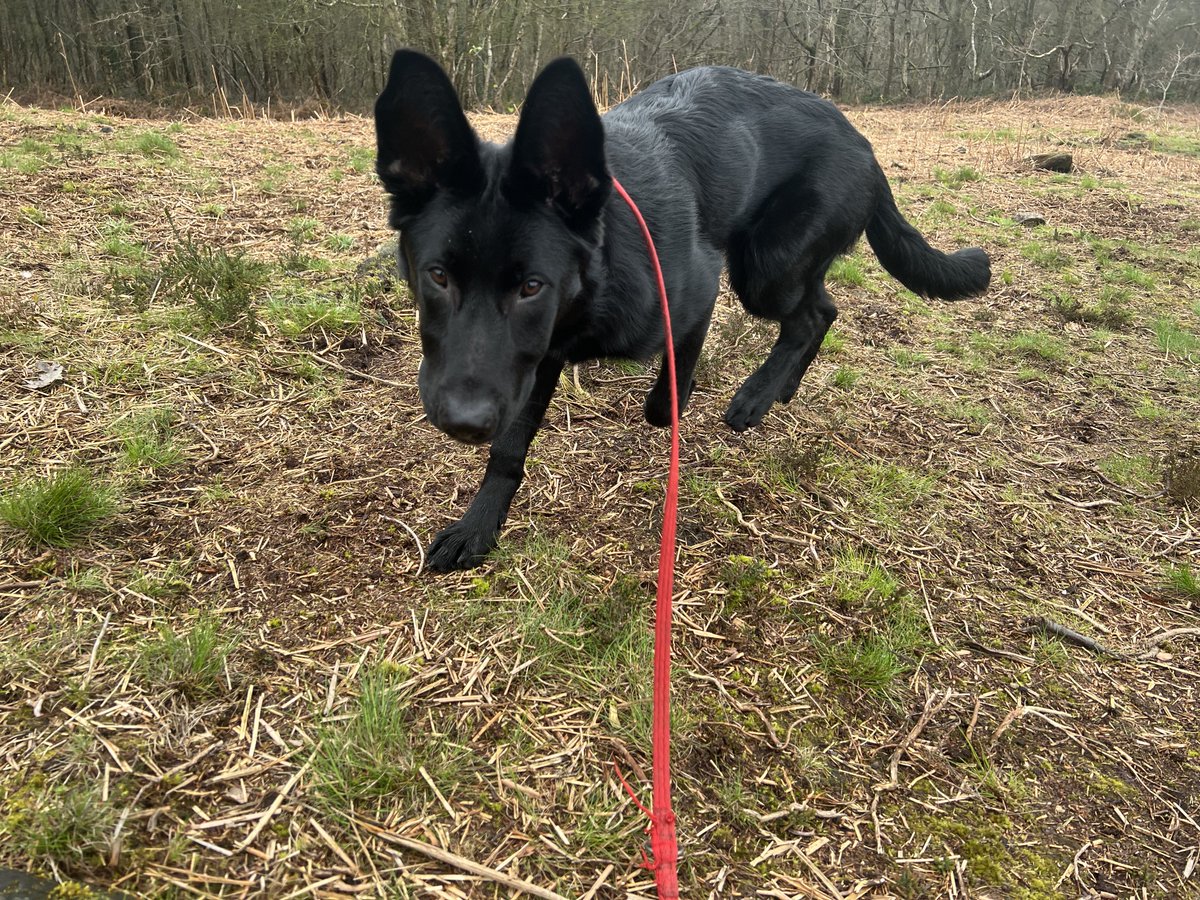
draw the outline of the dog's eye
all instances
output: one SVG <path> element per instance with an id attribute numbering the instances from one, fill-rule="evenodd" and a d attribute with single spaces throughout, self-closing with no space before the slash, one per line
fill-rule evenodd
<path id="1" fill-rule="evenodd" d="M 544 285 L 540 280 L 531 278 L 525 281 L 522 285 L 520 291 L 521 298 L 529 298 L 534 296 L 540 292 Z"/>
<path id="2" fill-rule="evenodd" d="M 428 270 L 430 276 L 436 285 L 445 288 L 448 284 L 448 276 L 444 269 L 435 266 Z"/>

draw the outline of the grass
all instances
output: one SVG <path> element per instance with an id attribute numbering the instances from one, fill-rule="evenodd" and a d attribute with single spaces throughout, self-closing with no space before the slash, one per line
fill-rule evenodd
<path id="1" fill-rule="evenodd" d="M 943 169 L 939 167 L 934 169 L 934 176 L 938 182 L 954 190 L 959 190 L 964 184 L 982 180 L 983 175 L 972 167 L 964 165 L 952 170 Z"/>
<path id="2" fill-rule="evenodd" d="M 343 333 L 357 329 L 364 320 L 357 289 L 351 288 L 342 292 L 340 296 L 327 296 L 306 287 L 289 287 L 272 295 L 263 310 L 263 318 L 273 324 L 283 337 L 295 338 L 321 330 L 337 333 Z"/>
<path id="3" fill-rule="evenodd" d="M 1176 566 L 1168 566 L 1165 573 L 1165 580 L 1168 587 L 1180 596 L 1195 601 L 1200 599 L 1200 580 L 1189 564 L 1184 564 Z"/>
<path id="4" fill-rule="evenodd" d="M 1200 360 L 1200 336 L 1182 327 L 1177 320 L 1167 316 L 1162 316 L 1154 320 L 1151 324 L 1158 346 L 1167 354 L 1190 362 Z"/>
<path id="5" fill-rule="evenodd" d="M 1061 293 L 1054 290 L 1049 300 L 1049 305 L 1052 312 L 1062 320 L 1112 328 L 1126 328 L 1131 322 L 1134 316 L 1128 307 L 1129 293 L 1127 289 L 1111 284 L 1102 285 L 1098 299 L 1093 302 L 1082 300 L 1073 293 Z"/>
<path id="6" fill-rule="evenodd" d="M 835 327 L 831 327 L 826 333 L 822 340 L 821 350 L 821 354 L 826 355 L 836 354 L 844 350 L 846 346 L 846 337 L 843 331 Z"/>
<path id="7" fill-rule="evenodd" d="M 116 149 L 120 152 L 138 154 L 149 159 L 160 162 L 179 160 L 181 153 L 176 143 L 168 136 L 158 131 L 150 130 L 119 138 L 115 143 Z"/>
<path id="8" fill-rule="evenodd" d="M 123 823 L 120 867 L 100 866 L 108 847 L 60 859 L 2 831 L 0 866 L 80 875 L 139 897 L 250 884 L 281 898 L 338 873 L 363 892 L 479 892 L 447 866 L 419 866 L 419 883 L 394 878 L 397 849 L 354 825 L 359 815 L 576 898 L 591 889 L 623 897 L 649 884 L 638 864 L 643 820 L 612 776 L 614 758 L 642 796 L 649 759 L 652 596 L 667 436 L 639 426 L 639 403 L 658 363 L 581 365 L 540 428 L 498 552 L 472 573 L 431 574 L 418 549 L 471 504 L 488 451 L 452 443 L 421 419 L 417 314 L 407 293 L 365 286 L 355 267 L 382 239 L 385 215 L 366 151 L 358 175 L 347 157 L 369 138 L 369 122 L 353 117 L 298 123 L 193 120 L 180 135 L 160 123 L 115 121 L 118 132 L 83 136 L 97 162 L 67 167 L 49 129 L 84 117 L 21 109 L 37 129 L 10 126 L 0 154 L 33 135 L 39 176 L 0 170 L 11 200 L 3 245 L 13 282 L 0 290 L 0 366 L 20 374 L 38 358 L 63 362 L 65 381 L 46 392 L 10 391 L 0 432 L 0 487 L 57 469 L 72 446 L 101 481 L 122 486 L 122 510 L 65 550 L 26 550 L 24 533 L 1 526 L 0 593 L 14 612 L 0 618 L 0 827 L 82 816 L 58 808 L 65 793 L 100 784 Z M 1115 649 L 1139 651 L 1141 637 L 1194 625 L 1200 571 L 1186 539 L 1200 488 L 1196 365 L 1174 331 L 1200 334 L 1187 208 L 1170 206 L 1192 186 L 1095 146 L 1095 168 L 1144 189 L 1158 236 L 1142 245 L 1128 239 L 1133 215 L 1108 177 L 1090 193 L 1075 174 L 1049 198 L 1019 182 L 1024 146 L 970 147 L 968 157 L 919 128 L 923 111 L 876 109 L 882 159 L 895 161 L 896 193 L 936 247 L 985 246 L 998 273 L 987 296 L 952 305 L 906 293 L 861 248 L 841 274 L 842 312 L 799 396 L 764 430 L 736 436 L 719 425 L 730 396 L 768 352 L 775 333 L 722 294 L 684 442 L 686 490 L 680 516 L 675 724 L 686 896 L 792 894 L 817 876 L 794 852 L 758 857 L 795 839 L 844 894 L 863 886 L 912 898 L 958 892 L 1043 900 L 1089 838 L 1106 839 L 1079 862 L 1118 895 L 1170 895 L 1188 854 L 1153 854 L 1153 835 L 1100 821 L 1154 821 L 1154 796 L 1110 791 L 1084 747 L 1123 747 L 1128 771 L 1187 785 L 1200 758 L 1196 708 L 1187 700 L 1200 643 L 1186 633 L 1160 646 L 1163 666 L 1100 663 L 1120 716 L 1089 715 L 1097 668 L 1085 650 L 1020 630 L 1031 610 L 1095 634 L 1062 606 L 1090 611 Z M 177 252 L 188 241 L 258 263 L 225 325 L 202 313 L 193 297 L 223 283 Z M 987 191 L 921 178 L 920 145 L 987 171 Z M 150 127 L 179 144 L 187 166 L 113 152 L 117 138 Z M 1032 121 L 1023 104 L 937 108 L 938 121 Z M 1071 109 L 1099 102 L 1077 96 L 1038 107 L 1068 141 Z M 319 204 L 336 169 L 351 216 L 338 224 Z M 1035 238 L 1072 261 L 1052 272 L 1020 255 Z M 358 367 L 360 334 L 374 353 L 374 384 L 317 362 Z M 1042 208 L 1053 225 L 1031 233 L 1002 214 Z M 1155 279 L 1152 294 L 1120 269 L 1127 264 Z M 301 128 L 305 165 L 289 166 Z M 1152 321 L 1175 323 L 1160 346 Z M 880 791 L 896 759 L 898 785 Z"/>
<path id="9" fill-rule="evenodd" d="M 465 773 L 466 754 L 450 735 L 437 732 L 413 704 L 406 667 L 384 661 L 365 669 L 358 683 L 357 695 L 343 719 L 320 729 L 313 760 L 313 776 L 324 803 L 343 814 L 352 810 L 376 814 L 379 808 L 393 806 L 398 799 L 410 806 L 430 794 L 422 769 L 444 794 L 451 794 Z"/>
<path id="10" fill-rule="evenodd" d="M 1046 332 L 1026 332 L 1015 333 L 1007 342 L 1007 348 L 1012 354 L 1028 358 L 1036 363 L 1062 365 L 1070 359 L 1070 352 L 1063 341 Z"/>
<path id="11" fill-rule="evenodd" d="M 1072 263 L 1072 257 L 1061 249 L 1054 246 L 1048 246 L 1041 242 L 1030 242 L 1022 247 L 1021 252 L 1022 256 L 1044 269 L 1055 271 L 1064 269 Z"/>
<path id="12" fill-rule="evenodd" d="M 115 511 L 116 497 L 114 490 L 102 483 L 87 467 L 76 465 L 58 471 L 46 477 L 33 478 L 14 485 L 0 495 L 0 518 L 9 528 L 22 533 L 33 547 L 66 547 L 79 541 Z"/>
<path id="13" fill-rule="evenodd" d="M 337 233 L 331 233 L 325 237 L 324 244 L 329 250 L 340 253 L 346 252 L 352 249 L 355 244 L 355 238 L 349 235 Z"/>
<path id="14" fill-rule="evenodd" d="M 374 148 L 362 147 L 355 147 L 350 151 L 349 158 L 349 162 L 352 169 L 356 174 L 368 174 L 374 171 L 376 159 L 376 152 Z"/>
<path id="15" fill-rule="evenodd" d="M 884 568 L 865 555 L 853 550 L 847 550 L 836 557 L 831 570 L 823 580 L 831 589 L 833 595 L 843 609 L 851 610 L 864 606 L 873 601 L 889 601 L 901 594 L 900 582 Z"/>
<path id="16" fill-rule="evenodd" d="M 253 302 L 259 291 L 268 281 L 269 269 L 265 264 L 252 260 L 240 251 L 228 251 L 223 248 L 199 245 L 188 239 L 178 244 L 162 267 L 160 292 L 164 298 L 185 303 L 189 300 L 204 322 L 211 326 L 224 327 L 252 333 L 258 325 Z"/>
<path id="17" fill-rule="evenodd" d="M 827 281 L 845 286 L 862 287 L 866 285 L 866 277 L 861 259 L 848 256 L 842 256 L 834 259 L 827 272 Z"/>
<path id="18" fill-rule="evenodd" d="M 852 388 L 860 378 L 862 373 L 848 366 L 839 366 L 834 372 L 831 378 L 831 382 L 836 387 L 845 390 Z"/>
<path id="19" fill-rule="evenodd" d="M 136 666 L 146 683 L 158 690 L 175 689 L 192 698 L 214 695 L 220 691 L 226 669 L 226 662 L 237 641 L 223 633 L 225 628 L 221 621 L 211 615 L 202 615 L 188 628 L 182 632 L 167 624 L 161 625 L 155 635 L 141 643 L 137 650 Z"/>
<path id="20" fill-rule="evenodd" d="M 102 240 L 99 245 L 100 251 L 110 257 L 135 261 L 145 259 L 148 254 L 144 244 L 131 240 L 132 226 L 126 221 L 114 219 L 104 224 L 101 229 Z"/>
<path id="21" fill-rule="evenodd" d="M 931 358 L 926 354 L 909 348 L 898 347 L 888 350 L 889 357 L 902 369 L 915 369 L 930 364 Z"/>
<path id="22" fill-rule="evenodd" d="M 1097 462 L 1097 469 L 1112 481 L 1127 487 L 1140 488 L 1148 486 L 1153 482 L 1157 466 L 1154 458 L 1145 454 L 1129 456 L 1113 454 Z"/>
<path id="23" fill-rule="evenodd" d="M 100 785 L 95 783 L 77 783 L 53 788 L 46 787 L 30 792 L 18 793 L 6 788 L 7 814 L 0 819 L 0 843 L 20 853 L 39 866 L 60 866 L 69 869 L 102 865 L 118 818 L 118 811 L 113 803 L 102 798 Z"/>
<path id="24" fill-rule="evenodd" d="M 320 224 L 317 220 L 307 217 L 297 217 L 290 220 L 287 228 L 289 236 L 293 242 L 298 245 L 315 241 Z"/>
<path id="25" fill-rule="evenodd" d="M 816 638 L 813 642 L 819 664 L 830 678 L 862 690 L 886 695 L 894 689 L 896 681 L 905 673 L 906 667 L 886 639 L 869 635 L 864 637 L 857 637 L 838 643 Z"/>
<path id="26" fill-rule="evenodd" d="M 1154 275 L 1139 267 L 1128 263 L 1107 269 L 1104 273 L 1104 280 L 1110 283 L 1137 287 L 1147 291 L 1153 291 L 1158 283 Z"/>
<path id="27" fill-rule="evenodd" d="M 773 574 L 769 565 L 761 560 L 742 555 L 733 555 L 725 562 L 716 580 L 725 590 L 724 610 L 730 614 L 750 605 L 766 600 L 770 595 L 770 586 Z"/>
<path id="28" fill-rule="evenodd" d="M 934 491 L 935 478 L 894 463 L 856 460 L 834 463 L 831 468 L 835 483 L 840 491 L 877 524 L 884 527 L 895 527 L 915 504 L 929 496 Z"/>
<path id="29" fill-rule="evenodd" d="M 173 409 L 159 407 L 135 411 L 117 423 L 114 430 L 122 441 L 122 460 L 128 466 L 135 468 L 146 468 L 157 469 L 178 463 L 182 457 L 182 452 L 174 443 L 175 430 L 180 418 Z"/>

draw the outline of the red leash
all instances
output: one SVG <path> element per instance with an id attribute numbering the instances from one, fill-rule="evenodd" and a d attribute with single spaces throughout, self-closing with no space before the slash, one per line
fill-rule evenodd
<path id="1" fill-rule="evenodd" d="M 671 403 L 671 454 L 660 547 L 655 630 L 652 744 L 653 786 L 650 838 L 653 865 L 659 900 L 676 900 L 679 896 L 677 880 L 678 853 L 674 814 L 671 801 L 670 748 L 670 671 L 671 629 L 679 468 L 679 410 L 670 316 L 664 278 L 651 234 L 636 204 L 614 176 L 613 186 L 632 211 L 640 226 L 656 276 L 664 324 L 665 356 Z"/>

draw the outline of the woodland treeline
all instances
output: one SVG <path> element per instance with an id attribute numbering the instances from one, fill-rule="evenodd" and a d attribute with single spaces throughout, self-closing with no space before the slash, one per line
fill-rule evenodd
<path id="1" fill-rule="evenodd" d="M 1153 102 L 1200 100 L 1200 0 L 184 0 L 1 0 L 0 5 L 0 79 L 19 94 L 48 90 L 72 96 L 108 95 L 170 103 L 319 103 L 331 107 L 365 111 L 381 86 L 390 53 L 396 46 L 417 46 L 443 61 L 468 106 L 504 108 L 518 101 L 538 67 L 559 54 L 571 54 L 585 66 L 602 101 L 614 101 L 666 72 L 702 63 L 733 64 L 773 75 L 812 90 L 847 101 L 921 99 L 1057 91 L 1114 91 Z"/>

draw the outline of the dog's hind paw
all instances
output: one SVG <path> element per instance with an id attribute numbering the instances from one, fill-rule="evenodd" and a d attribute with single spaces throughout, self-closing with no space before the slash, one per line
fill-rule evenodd
<path id="1" fill-rule="evenodd" d="M 497 537 L 496 532 L 484 532 L 465 524 L 461 520 L 438 533 L 426 554 L 427 566 L 434 571 L 445 572 L 474 568 L 481 564 L 492 549 L 496 547 Z"/>

